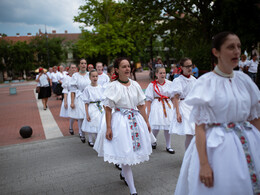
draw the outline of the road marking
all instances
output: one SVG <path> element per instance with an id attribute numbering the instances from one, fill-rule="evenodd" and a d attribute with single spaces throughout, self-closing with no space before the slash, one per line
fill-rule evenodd
<path id="1" fill-rule="evenodd" d="M 37 103 L 38 108 L 40 115 L 40 116 L 42 123 L 46 139 L 56 138 L 59 137 L 63 137 L 63 135 L 53 116 L 50 110 L 49 109 L 45 110 L 43 110 L 42 100 L 38 100 L 38 94 L 34 91 L 35 96 Z"/>

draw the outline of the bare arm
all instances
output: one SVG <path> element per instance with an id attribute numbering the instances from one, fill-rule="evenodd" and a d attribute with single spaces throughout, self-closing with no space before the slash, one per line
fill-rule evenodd
<path id="1" fill-rule="evenodd" d="M 177 94 L 174 96 L 173 103 L 174 101 L 174 105 L 176 109 L 177 120 L 180 124 L 182 122 L 182 118 L 180 113 L 179 110 L 179 100 L 180 96 L 181 95 Z"/>
<path id="2" fill-rule="evenodd" d="M 105 107 L 106 121 L 107 128 L 106 135 L 106 139 L 111 140 L 112 140 L 113 136 L 111 126 L 112 110 L 110 107 Z"/>
<path id="3" fill-rule="evenodd" d="M 249 122 L 253 125 L 260 131 L 260 118 L 256 119 L 253 120 Z"/>
<path id="4" fill-rule="evenodd" d="M 200 169 L 199 176 L 202 183 L 207 187 L 212 187 L 214 178 L 213 177 L 213 172 L 209 164 L 208 159 L 206 148 L 206 137 L 205 128 L 205 124 L 200 124 L 202 125 L 196 125 L 195 129 L 196 137 L 196 145 L 199 157 L 200 163 Z"/>
<path id="5" fill-rule="evenodd" d="M 89 121 L 90 123 L 91 119 L 88 112 L 88 108 L 89 104 L 87 102 L 85 105 L 86 115 L 87 121 Z"/>
<path id="6" fill-rule="evenodd" d="M 145 111 L 145 105 L 141 105 L 137 106 L 138 109 L 139 110 L 141 115 L 142 115 L 144 119 L 147 124 L 147 125 L 149 132 L 151 132 L 151 128 L 149 123 L 148 118 Z"/>
<path id="7" fill-rule="evenodd" d="M 71 92 L 71 105 L 70 105 L 73 110 L 75 107 L 74 103 L 75 97 L 75 92 Z"/>
<path id="8" fill-rule="evenodd" d="M 66 93 L 64 93 L 64 106 L 66 110 L 68 108 L 67 99 L 68 94 Z"/>

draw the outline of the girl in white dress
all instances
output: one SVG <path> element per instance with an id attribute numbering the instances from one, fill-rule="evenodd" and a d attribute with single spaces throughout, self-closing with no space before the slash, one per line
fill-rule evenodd
<path id="1" fill-rule="evenodd" d="M 70 85 L 71 87 L 71 101 L 69 113 L 69 117 L 78 120 L 79 135 L 82 142 L 83 143 L 85 143 L 85 134 L 82 130 L 82 123 L 85 116 L 85 103 L 84 103 L 82 98 L 84 89 L 90 84 L 90 81 L 88 75 L 87 77 L 86 67 L 87 67 L 86 63 L 87 63 L 85 59 L 81 59 L 80 61 L 79 68 L 79 72 L 73 74 Z"/>
<path id="2" fill-rule="evenodd" d="M 62 85 L 63 90 L 62 92 L 64 95 L 64 99 L 63 99 L 60 111 L 60 117 L 69 118 L 69 109 L 68 105 L 72 104 L 71 103 L 70 83 L 71 81 L 72 76 L 77 70 L 77 68 L 75 64 L 70 64 L 69 69 L 69 74 L 65 76 L 64 77 Z M 72 135 L 74 135 L 73 126 L 74 120 L 76 119 L 70 118 L 69 121 L 69 133 Z"/>
<path id="3" fill-rule="evenodd" d="M 104 92 L 105 99 L 104 104 L 106 112 L 106 119 L 107 127 L 106 138 L 104 141 L 104 161 L 116 164 L 122 164 L 122 171 L 131 194 L 137 194 L 135 187 L 131 168 L 130 166 L 149 160 L 149 156 L 152 152 L 150 136 L 149 133 L 150 127 L 145 110 L 145 96 L 139 84 L 136 82 L 129 79 L 131 71 L 129 61 L 125 58 L 119 58 L 115 60 L 114 66 L 118 79 L 110 84 Z M 116 111 L 112 114 L 111 114 L 113 107 Z M 119 178 L 124 179 L 121 174 Z"/>
<path id="4" fill-rule="evenodd" d="M 212 51 L 217 65 L 213 72 L 208 73 L 200 77 L 186 99 L 187 104 L 192 105 L 191 120 L 196 123 L 196 136 L 185 153 L 175 193 L 177 195 L 189 194 L 212 195 L 217 195 L 221 194 L 228 195 L 234 194 L 239 195 L 255 195 L 260 193 L 260 154 L 259 150 L 260 146 L 260 102 L 260 94 L 258 88 L 247 75 L 240 71 L 232 71 L 238 65 L 239 57 L 241 53 L 241 44 L 239 39 L 235 34 L 228 32 L 221 32 L 213 38 L 213 46 Z"/>
<path id="5" fill-rule="evenodd" d="M 98 84 L 102 86 L 105 84 L 110 82 L 110 80 L 108 76 L 109 75 L 106 75 L 103 71 L 103 63 L 101 62 L 97 62 L 96 65 L 96 69 L 98 73 Z"/>
<path id="6" fill-rule="evenodd" d="M 95 69 L 91 71 L 90 70 L 89 76 L 91 81 L 91 85 L 89 85 L 84 89 L 83 94 L 83 100 L 85 104 L 86 116 L 83 121 L 82 128 L 83 131 L 88 133 L 89 140 L 88 141 L 89 146 L 93 147 L 94 145 L 92 136 L 96 137 L 99 130 L 102 117 L 102 114 L 104 111 L 102 100 L 103 100 L 103 87 L 97 84 L 98 78 L 98 74 L 96 70 Z"/>
<path id="7" fill-rule="evenodd" d="M 192 76 L 192 61 L 188 58 L 185 58 L 181 59 L 180 64 L 182 70 L 182 74 L 177 78 L 173 80 L 172 85 L 172 99 L 174 103 L 175 107 L 173 114 L 172 122 L 170 128 L 170 134 L 186 135 L 185 146 L 186 150 L 187 149 L 193 136 L 195 133 L 195 124 L 190 122 L 189 119 L 190 114 L 192 107 L 188 105 L 184 101 L 188 93 L 189 93 L 193 86 L 196 81 L 196 78 Z"/>
<path id="8" fill-rule="evenodd" d="M 175 152 L 171 147 L 171 135 L 169 134 L 169 130 L 173 115 L 173 105 L 170 99 L 171 93 L 172 82 L 166 79 L 165 80 L 166 75 L 166 71 L 164 67 L 158 67 L 155 74 L 158 79 L 150 83 L 147 88 L 145 92 L 146 97 L 147 113 L 151 127 L 153 133 L 156 138 L 160 130 L 163 130 L 166 142 L 166 151 L 170 153 L 170 154 L 174 154 Z M 156 149 L 157 142 L 153 143 L 152 144 L 153 149 Z"/>

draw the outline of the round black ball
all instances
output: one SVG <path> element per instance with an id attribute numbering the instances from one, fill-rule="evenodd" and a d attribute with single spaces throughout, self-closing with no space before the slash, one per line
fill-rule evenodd
<path id="1" fill-rule="evenodd" d="M 24 138 L 29 138 L 32 134 L 32 128 L 29 126 L 23 126 L 20 130 L 20 135 Z"/>

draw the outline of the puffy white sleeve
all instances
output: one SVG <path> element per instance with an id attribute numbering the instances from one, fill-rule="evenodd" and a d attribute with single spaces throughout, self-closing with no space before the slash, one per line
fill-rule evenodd
<path id="1" fill-rule="evenodd" d="M 65 77 L 62 84 L 62 89 L 63 87 L 62 93 L 64 94 L 68 94 L 69 90 L 69 79 L 66 77 Z"/>
<path id="2" fill-rule="evenodd" d="M 90 102 L 89 88 L 87 87 L 86 87 L 83 92 L 83 94 L 82 98 L 84 103 L 87 104 L 85 103 L 89 104 Z"/>
<path id="3" fill-rule="evenodd" d="M 137 101 L 137 106 L 141 105 L 145 105 L 145 101 L 146 97 L 141 87 L 136 81 L 132 81 L 134 86 L 135 86 L 137 92 L 136 96 L 137 95 L 136 99 Z"/>
<path id="4" fill-rule="evenodd" d="M 184 101 L 185 101 L 185 103 L 191 106 L 193 106 L 193 108 L 190 115 L 190 122 L 193 122 L 199 125 L 201 124 L 205 124 L 216 123 L 218 122 L 216 118 L 214 113 L 213 108 L 217 102 L 215 99 L 215 96 L 216 82 L 212 81 L 208 78 L 207 74 L 205 74 L 198 79 L 194 85 L 192 89 L 188 94 Z"/>
<path id="5" fill-rule="evenodd" d="M 146 101 L 153 101 L 154 99 L 154 92 L 153 85 L 154 84 L 150 83 L 145 91 Z"/>
<path id="6" fill-rule="evenodd" d="M 75 93 L 78 88 L 77 85 L 77 73 L 74 73 L 71 79 L 70 84 L 70 91 Z"/>
<path id="7" fill-rule="evenodd" d="M 115 81 L 110 84 L 108 85 L 107 86 L 103 94 L 104 100 L 103 104 L 105 105 L 103 106 L 110 107 L 111 109 L 115 108 L 115 102 L 118 102 L 120 100 L 121 96 L 120 90 L 119 90 L 118 86 L 117 86 Z"/>
<path id="8" fill-rule="evenodd" d="M 173 80 L 171 86 L 172 84 L 171 90 L 171 94 L 170 98 L 174 97 L 177 93 L 178 94 L 181 96 L 183 92 L 182 82 L 181 82 L 180 78 L 177 78 Z"/>
<path id="9" fill-rule="evenodd" d="M 248 92 L 250 95 L 251 103 L 250 114 L 248 118 L 248 122 L 249 121 L 256 119 L 260 117 L 260 94 L 259 90 L 257 86 L 252 80 L 249 76 L 242 73 L 242 74 L 244 78 L 243 79 L 246 83 L 247 88 Z"/>

